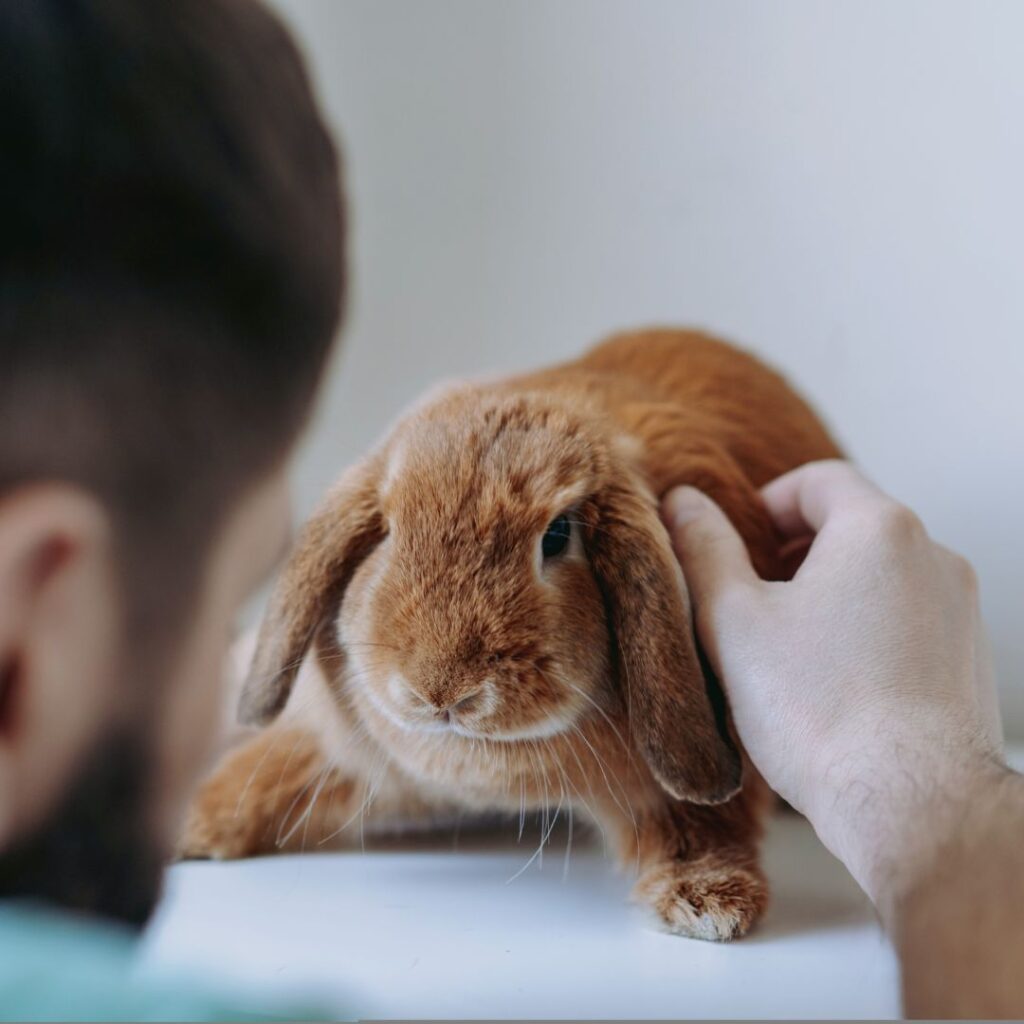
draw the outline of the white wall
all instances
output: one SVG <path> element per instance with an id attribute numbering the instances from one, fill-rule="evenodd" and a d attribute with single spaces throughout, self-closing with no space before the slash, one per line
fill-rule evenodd
<path id="1" fill-rule="evenodd" d="M 345 143 L 353 214 L 354 301 L 345 348 L 296 473 L 303 512 L 340 468 L 373 441 L 405 403 L 438 378 L 485 370 L 524 367 L 569 355 L 612 328 L 656 321 L 704 325 L 753 347 L 787 370 L 823 410 L 850 451 L 881 483 L 920 510 L 935 536 L 966 553 L 979 568 L 1012 730 L 1024 736 L 1024 545 L 1020 527 L 1024 498 L 1024 2 L 856 0 L 837 2 L 545 0 L 281 0 L 313 60 L 324 99 Z"/>

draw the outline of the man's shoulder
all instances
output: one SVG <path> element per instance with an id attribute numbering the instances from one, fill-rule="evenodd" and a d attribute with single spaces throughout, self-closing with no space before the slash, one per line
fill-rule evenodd
<path id="1" fill-rule="evenodd" d="M 136 938 L 130 931 L 102 921 L 71 915 L 38 905 L 0 902 L 0 1020 L 175 1020 L 264 1019 L 264 1013 L 226 999 L 189 979 L 157 979 L 141 976 L 135 969 Z"/>

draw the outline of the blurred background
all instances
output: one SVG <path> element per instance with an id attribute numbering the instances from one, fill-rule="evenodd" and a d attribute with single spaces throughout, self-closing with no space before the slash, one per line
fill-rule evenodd
<path id="1" fill-rule="evenodd" d="M 830 3 L 772 0 L 276 0 L 303 43 L 347 160 L 353 295 L 344 343 L 296 470 L 298 512 L 304 515 L 338 472 L 376 440 L 408 402 L 438 379 L 529 367 L 570 356 L 615 328 L 658 323 L 701 326 L 751 348 L 783 369 L 816 404 L 849 452 L 881 484 L 920 511 L 933 535 L 966 554 L 979 569 L 1011 736 L 1024 737 L 1024 266 L 1024 6 L 1016 0 L 834 0 Z"/>

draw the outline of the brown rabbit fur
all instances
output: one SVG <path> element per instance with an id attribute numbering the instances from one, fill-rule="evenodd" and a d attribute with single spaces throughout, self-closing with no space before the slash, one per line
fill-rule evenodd
<path id="1" fill-rule="evenodd" d="M 686 588 L 658 514 L 658 498 L 675 484 L 692 484 L 712 496 L 732 518 L 763 577 L 780 576 L 779 540 L 757 494 L 759 485 L 800 464 L 839 453 L 813 412 L 776 373 L 742 351 L 699 333 L 664 329 L 618 335 L 573 362 L 512 379 L 456 387 L 413 410 L 374 453 L 347 472 L 306 527 L 275 589 L 242 698 L 242 720 L 270 726 L 224 760 L 195 800 L 183 845 L 185 856 L 239 857 L 362 830 L 434 821 L 462 811 L 507 812 L 567 802 L 599 824 L 624 865 L 639 871 L 635 894 L 671 930 L 700 938 L 727 939 L 744 933 L 766 905 L 767 891 L 756 851 L 771 795 L 738 750 L 720 706 L 716 712 L 692 634 Z M 540 544 L 550 523 L 563 514 L 570 523 L 565 552 L 545 558 Z M 298 690 L 283 712 L 304 659 Z"/>

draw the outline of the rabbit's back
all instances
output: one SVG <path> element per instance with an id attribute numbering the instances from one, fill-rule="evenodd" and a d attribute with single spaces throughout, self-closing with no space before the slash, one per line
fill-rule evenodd
<path id="1" fill-rule="evenodd" d="M 818 416 L 784 377 L 753 355 L 716 338 L 695 330 L 661 328 L 634 331 L 613 336 L 563 368 L 565 373 L 590 380 L 588 390 L 598 389 L 611 412 L 645 439 L 644 418 L 637 419 L 637 409 L 644 406 L 679 409 L 680 422 L 728 449 L 757 486 L 795 466 L 819 459 L 841 457 L 841 451 Z"/>

